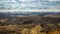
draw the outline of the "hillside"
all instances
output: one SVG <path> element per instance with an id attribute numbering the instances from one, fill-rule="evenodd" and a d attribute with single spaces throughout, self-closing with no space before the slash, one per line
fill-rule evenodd
<path id="1" fill-rule="evenodd" d="M 12 14 L 10 13 L 5 14 L 7 13 L 0 13 L 0 34 L 38 34 L 42 34 L 42 31 L 43 33 L 44 34 L 46 34 L 44 32 L 45 32 L 49 31 L 47 32 L 54 30 L 60 30 L 60 15 L 59 17 L 60 14 L 58 13 L 43 13 L 39 14 L 41 13 L 37 13 L 33 12 L 35 13 L 28 13 L 30 14 L 26 13 L 24 14 L 23 12 L 22 14 L 18 13 L 17 14 L 13 13 Z M 35 32 L 36 33 L 34 33 L 34 32 Z"/>

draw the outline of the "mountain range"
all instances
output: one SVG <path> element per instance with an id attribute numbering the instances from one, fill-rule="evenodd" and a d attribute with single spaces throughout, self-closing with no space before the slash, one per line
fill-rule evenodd
<path id="1" fill-rule="evenodd" d="M 18 14 L 18 16 L 23 15 L 29 16 L 30 15 L 37 15 L 41 16 L 48 15 L 60 15 L 60 12 L 0 12 L 0 18 L 9 17 L 16 17 Z"/>

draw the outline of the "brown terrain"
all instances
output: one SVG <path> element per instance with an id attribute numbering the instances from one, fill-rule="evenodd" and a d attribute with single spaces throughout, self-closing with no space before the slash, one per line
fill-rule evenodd
<path id="1" fill-rule="evenodd" d="M 60 16 L 56 16 L 50 15 L 51 16 L 46 15 L 42 17 L 40 16 L 35 15 L 31 16 L 24 16 L 20 17 L 20 16 L 13 18 L 8 18 L 0 19 L 0 34 L 60 34 Z"/>

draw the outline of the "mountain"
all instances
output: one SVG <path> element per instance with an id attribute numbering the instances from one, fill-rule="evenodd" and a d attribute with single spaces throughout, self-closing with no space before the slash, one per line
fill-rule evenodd
<path id="1" fill-rule="evenodd" d="M 9 17 L 16 17 L 18 14 L 18 16 L 21 15 L 27 15 L 25 16 L 32 15 L 37 15 L 41 16 L 50 15 L 60 15 L 60 12 L 0 12 L 0 18 Z"/>

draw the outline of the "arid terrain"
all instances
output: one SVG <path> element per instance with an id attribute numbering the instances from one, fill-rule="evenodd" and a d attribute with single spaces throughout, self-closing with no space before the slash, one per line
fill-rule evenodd
<path id="1" fill-rule="evenodd" d="M 0 34 L 60 34 L 60 15 L 53 15 L 49 14 L 51 15 L 46 15 L 42 16 L 36 15 L 33 14 L 33 15 L 22 16 L 22 15 L 14 17 L 8 17 L 0 18 Z"/>

